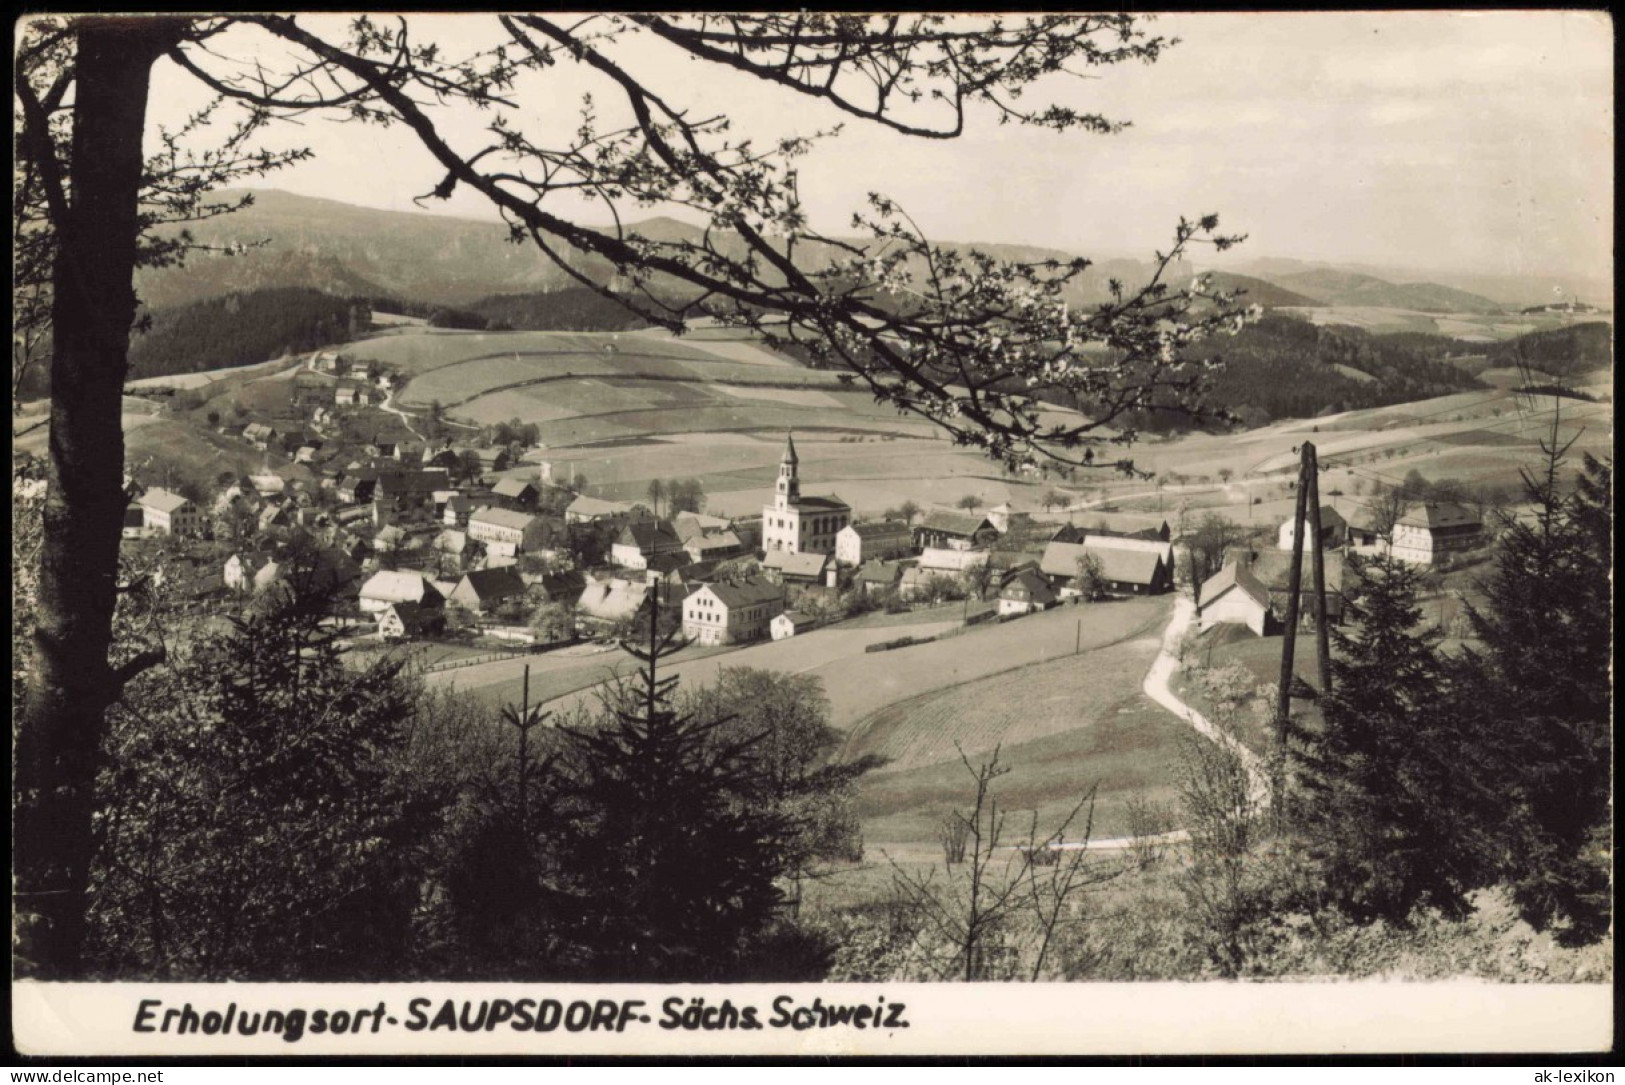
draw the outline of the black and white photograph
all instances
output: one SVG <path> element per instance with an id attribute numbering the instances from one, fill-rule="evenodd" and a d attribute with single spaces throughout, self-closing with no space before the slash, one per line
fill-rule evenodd
<path id="1" fill-rule="evenodd" d="M 1612 690 L 1614 25 L 1602 10 L 1210 13 L 274 13 L 26 16 L 13 27 L 13 1045 L 22 1056 L 449 1055 L 1128 1055 L 1604 1051 L 1614 1044 Z"/>

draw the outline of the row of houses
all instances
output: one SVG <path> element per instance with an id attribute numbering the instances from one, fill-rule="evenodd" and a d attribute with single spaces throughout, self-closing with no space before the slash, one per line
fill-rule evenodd
<path id="1" fill-rule="evenodd" d="M 1448 502 L 1418 502 L 1408 506 L 1398 515 L 1386 537 L 1378 529 L 1371 510 L 1362 509 L 1346 517 L 1331 505 L 1322 505 L 1318 511 L 1322 548 L 1366 554 L 1388 551 L 1396 558 L 1416 564 L 1432 564 L 1446 556 L 1481 547 L 1485 541 L 1483 519 L 1466 506 Z M 1295 519 L 1288 519 L 1279 528 L 1277 546 L 1282 551 L 1293 550 L 1295 537 Z M 1313 545 L 1313 532 L 1305 545 Z"/>

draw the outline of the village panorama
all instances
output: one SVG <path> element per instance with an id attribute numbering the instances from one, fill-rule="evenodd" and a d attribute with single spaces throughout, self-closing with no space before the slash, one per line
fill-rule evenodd
<path id="1" fill-rule="evenodd" d="M 748 212 L 707 227 L 690 192 L 619 142 L 646 139 L 658 161 L 672 117 L 638 135 L 595 135 L 627 195 L 612 244 L 459 203 L 431 214 L 362 191 L 395 182 L 351 162 L 347 196 L 306 172 L 227 178 L 205 198 L 234 210 L 187 217 L 183 257 L 134 266 L 137 314 L 122 391 L 117 596 L 106 660 L 127 680 L 99 717 L 78 917 L 41 912 L 42 945 L 83 978 L 176 980 L 1127 981 L 1386 978 L 1605 983 L 1612 981 L 1610 678 L 1613 387 L 1611 285 L 1577 262 L 1566 275 L 1499 273 L 1482 261 L 1285 243 L 1257 207 L 1239 249 L 1194 219 L 1179 248 L 1067 269 L 1088 233 L 1036 248 L 1030 222 L 991 214 L 928 245 L 905 226 L 781 247 L 812 270 L 780 272 Z M 52 647 L 54 502 L 80 448 L 52 432 L 70 416 L 66 323 L 60 314 L 14 371 L 14 707 L 22 719 Z M 1106 340 L 1068 345 L 1046 374 L 1109 370 L 1118 384 L 1022 382 L 1007 340 L 1061 350 L 1022 305 L 1052 305 L 1056 320 L 1110 319 Z M 415 163 L 410 184 L 473 200 L 501 154 L 457 170 Z M 954 332 L 968 300 L 906 301 L 944 267 L 1000 303 Z M 1149 373 L 1201 371 L 1200 387 L 1113 402 L 1150 336 Z M 987 398 L 1033 395 L 1032 425 L 1009 443 L 977 420 Z M 679 20 L 639 16 L 604 23 L 610 35 L 645 33 L 713 60 Z M 1204 18 L 1173 18 L 1184 41 L 1137 80 L 1201 67 Z M 1074 135 L 1081 156 L 1134 146 L 1134 129 Z M 73 63 L 71 35 L 39 60 L 39 93 Z M 506 28 L 535 46 L 569 32 L 536 15 Z M 365 83 L 345 92 L 386 114 L 412 105 Z M 289 22 L 222 30 L 267 32 L 316 50 Z M 1123 109 L 1156 132 L 1160 95 Z M 215 64 L 180 28 L 176 55 Z M 750 300 L 726 311 L 708 275 Z M 1027 454 L 1068 427 L 1086 439 Z M 1036 304 L 1007 291 L 1013 261 Z M 767 216 L 780 190 L 751 178 Z M 1016 375 L 973 381 L 997 357 Z M 591 171 L 578 147 L 554 167 Z M 826 292 L 815 316 L 794 291 Z M 826 338 L 785 330 L 824 320 Z M 721 171 L 754 168 L 720 150 Z"/>

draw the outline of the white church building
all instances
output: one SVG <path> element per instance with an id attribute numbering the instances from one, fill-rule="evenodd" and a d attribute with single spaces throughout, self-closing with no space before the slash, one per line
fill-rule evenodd
<path id="1" fill-rule="evenodd" d="M 803 496 L 800 492 L 798 472 L 799 462 L 792 436 L 787 435 L 785 450 L 780 463 L 773 503 L 763 506 L 762 549 L 768 553 L 775 552 L 833 554 L 836 547 L 836 537 L 851 521 L 852 509 L 837 497 Z"/>

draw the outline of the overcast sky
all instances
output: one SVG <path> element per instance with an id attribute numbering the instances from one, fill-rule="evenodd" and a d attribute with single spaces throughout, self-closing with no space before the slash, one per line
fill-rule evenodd
<path id="1" fill-rule="evenodd" d="M 801 191 L 815 224 L 840 233 L 871 188 L 898 199 L 932 238 L 1033 243 L 1094 255 L 1146 255 L 1169 236 L 1178 216 L 1218 211 L 1226 229 L 1250 235 L 1236 259 L 1282 256 L 1460 270 L 1500 275 L 1559 274 L 1611 279 L 1613 155 L 1612 25 L 1597 12 L 1168 14 L 1155 30 L 1183 40 L 1154 64 L 1101 69 L 1101 79 L 1054 86 L 1052 96 L 1133 124 L 1119 135 L 1058 134 L 981 121 L 958 141 L 911 140 L 846 117 L 845 133 L 801 162 Z M 289 191 L 404 211 L 442 175 L 410 133 L 308 120 L 283 135 L 317 151 L 315 159 L 266 182 Z M 669 99 L 733 116 L 739 131 L 763 137 L 812 131 L 841 118 L 820 104 L 641 45 L 628 58 Z M 563 64 L 523 88 L 527 124 L 570 124 L 586 79 Z M 420 31 L 455 48 L 490 40 L 489 17 L 419 16 Z M 160 120 L 195 100 L 165 67 L 154 86 L 153 117 Z M 469 217 L 489 216 L 479 197 L 468 193 L 437 209 Z M 479 120 L 469 112 L 442 129 L 477 147 Z"/>

